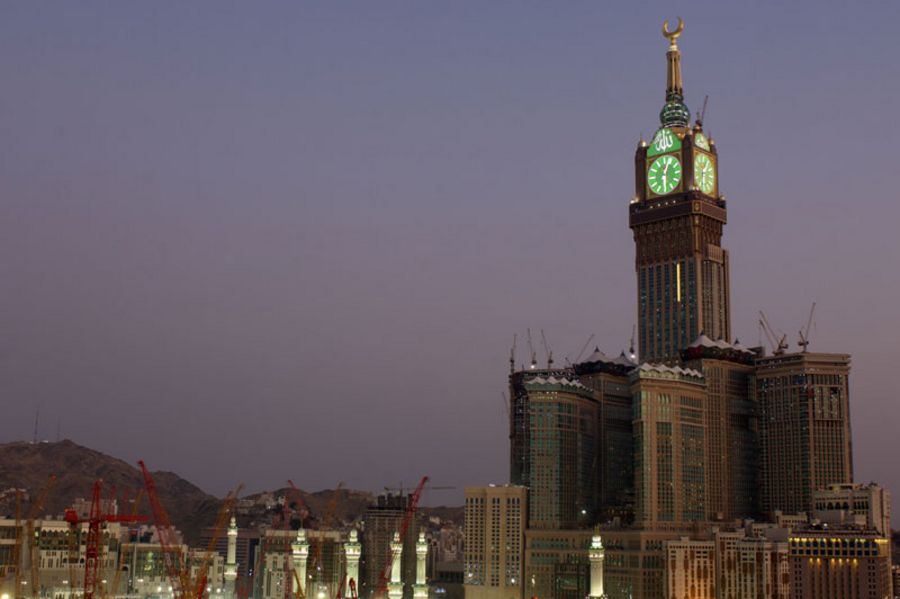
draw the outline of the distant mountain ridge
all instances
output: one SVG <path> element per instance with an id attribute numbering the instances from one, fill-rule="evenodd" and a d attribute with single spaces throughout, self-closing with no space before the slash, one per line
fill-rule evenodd
<path id="1" fill-rule="evenodd" d="M 136 489 L 143 488 L 143 480 L 140 470 L 124 461 L 67 440 L 56 442 L 13 442 L 0 445 L 0 492 L 12 488 L 25 489 L 33 499 L 46 484 L 51 474 L 57 475 L 56 483 L 48 495 L 41 515 L 59 515 L 78 498 L 89 498 L 94 480 L 103 479 L 107 487 L 114 486 L 121 491 L 130 489 L 133 497 Z M 174 526 L 181 530 L 189 544 L 198 545 L 204 529 L 213 524 L 222 501 L 171 471 L 152 472 L 160 499 Z M 338 526 L 357 520 L 375 500 L 373 493 L 350 489 L 341 489 L 335 505 L 333 524 Z M 315 528 L 321 525 L 331 503 L 335 490 L 323 490 L 311 493 L 300 491 L 300 496 L 309 513 L 305 526 Z M 269 525 L 275 510 L 255 509 L 238 518 L 241 526 Z M 462 507 L 436 507 L 420 509 L 424 517 L 432 515 L 462 523 Z M 0 515 L 15 517 L 15 494 L 10 494 L 0 499 Z M 247 495 L 244 499 L 255 499 L 268 494 L 276 498 L 284 497 L 287 488 Z M 140 507 L 141 513 L 149 514 L 149 506 L 145 498 Z M 22 512 L 28 511 L 26 502 Z"/>

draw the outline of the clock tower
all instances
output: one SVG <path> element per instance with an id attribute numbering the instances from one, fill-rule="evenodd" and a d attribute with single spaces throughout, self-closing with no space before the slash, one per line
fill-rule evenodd
<path id="1" fill-rule="evenodd" d="M 667 21 L 663 25 L 663 34 L 668 40 L 666 101 L 660 113 L 660 125 L 649 144 L 641 140 L 635 155 L 635 193 L 629 208 L 629 225 L 633 232 L 636 247 L 639 353 L 640 361 L 665 362 L 677 360 L 679 353 L 703 332 L 712 339 L 730 341 L 729 275 L 728 252 L 721 245 L 723 227 L 726 222 L 726 202 L 719 193 L 716 145 L 704 132 L 700 119 L 691 127 L 689 109 L 684 103 L 678 38 L 685 27 L 680 17 L 677 28 L 669 32 Z"/>

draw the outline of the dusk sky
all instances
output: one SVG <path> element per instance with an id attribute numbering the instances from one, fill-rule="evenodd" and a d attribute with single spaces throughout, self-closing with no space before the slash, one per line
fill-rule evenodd
<path id="1" fill-rule="evenodd" d="M 812 302 L 818 302 L 810 350 L 852 353 L 851 404 L 855 475 L 859 482 L 875 480 L 900 495 L 900 404 L 900 66 L 900 3 L 794 3 L 418 2 L 4 2 L 0 11 L 0 322 L 1 441 L 30 440 L 38 406 L 41 438 L 60 436 L 125 459 L 176 472 L 217 495 L 243 481 L 249 491 L 284 486 L 289 477 L 303 488 L 411 486 L 424 474 L 455 492 L 426 494 L 428 503 L 462 503 L 463 486 L 508 481 L 508 429 L 503 404 L 512 334 L 519 333 L 518 362 L 526 363 L 525 329 L 544 330 L 559 363 L 576 355 L 590 334 L 608 355 L 627 348 L 635 319 L 634 245 L 627 222 L 636 144 L 655 131 L 666 88 L 662 19 L 685 18 L 681 47 L 686 101 L 693 112 L 709 94 L 705 123 L 719 149 L 721 189 L 728 199 L 733 330 L 744 345 L 759 344 L 758 309 L 795 344 Z"/>

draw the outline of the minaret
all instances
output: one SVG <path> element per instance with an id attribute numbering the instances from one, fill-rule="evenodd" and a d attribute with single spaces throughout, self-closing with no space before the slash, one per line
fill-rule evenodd
<path id="1" fill-rule="evenodd" d="M 599 531 L 595 531 L 589 550 L 590 570 L 590 599 L 605 599 L 607 596 L 604 591 L 603 572 L 605 552 L 602 543 Z"/>
<path id="2" fill-rule="evenodd" d="M 346 561 L 347 590 L 345 596 L 350 596 L 349 590 L 351 583 L 358 586 L 359 576 L 359 565 L 361 554 L 361 545 L 358 539 L 358 533 L 355 528 L 350 531 L 348 540 L 344 544 L 344 549 Z"/>
<path id="3" fill-rule="evenodd" d="M 428 543 L 426 540 L 424 531 L 420 531 L 416 546 L 416 555 L 417 561 L 416 576 L 416 580 L 413 593 L 414 599 L 427 599 L 428 595 L 428 587 L 426 581 L 426 561 L 428 550 Z"/>
<path id="4" fill-rule="evenodd" d="M 227 533 L 227 548 L 225 568 L 224 572 L 225 588 L 225 595 L 227 599 L 233 599 L 235 596 L 235 587 L 237 575 L 236 548 L 238 530 L 235 517 L 231 517 L 230 524 Z"/>
<path id="5" fill-rule="evenodd" d="M 300 590 L 305 594 L 307 585 L 306 574 L 309 551 L 309 542 L 308 542 L 305 529 L 301 528 L 297 532 L 297 536 L 292 546 L 292 557 L 295 580 L 291 581 L 292 585 L 298 581 L 302 589 L 294 589 L 295 595 Z"/>
<path id="6" fill-rule="evenodd" d="M 401 561 L 403 545 L 400 539 L 399 532 L 395 532 L 390 546 L 392 558 L 391 579 L 388 589 L 388 595 L 390 599 L 402 599 L 403 593 L 403 583 L 401 579 Z"/>
<path id="7" fill-rule="evenodd" d="M 667 22 L 663 24 L 663 35 L 668 41 L 665 103 L 659 115 L 660 125 L 649 144 L 641 140 L 635 153 L 635 193 L 629 205 L 629 225 L 635 235 L 639 356 L 642 362 L 677 363 L 682 351 L 704 333 L 713 340 L 730 341 L 729 254 L 722 244 L 723 228 L 727 220 L 725 198 L 719 193 L 716 146 L 703 131 L 700 120 L 691 128 L 689 110 L 684 101 L 680 50 L 677 43 L 685 24 L 680 18 L 674 31 L 669 31 Z"/>

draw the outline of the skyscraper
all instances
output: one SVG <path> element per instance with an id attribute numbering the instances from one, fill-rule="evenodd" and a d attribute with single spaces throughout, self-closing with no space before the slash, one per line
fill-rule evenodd
<path id="1" fill-rule="evenodd" d="M 761 509 L 768 513 L 777 510 L 790 513 L 813 510 L 813 491 L 837 483 L 851 483 L 853 478 L 848 391 L 850 355 L 802 352 L 760 358 L 756 360 L 754 385 L 759 414 Z"/>
<path id="2" fill-rule="evenodd" d="M 510 391 L 512 400 L 510 425 L 511 483 L 528 487 L 528 527 L 535 529 L 563 529 L 589 525 L 592 521 L 596 500 L 596 483 L 598 448 L 597 430 L 599 407 L 592 391 L 578 381 L 572 371 L 554 370 L 515 372 L 510 377 Z"/>
<path id="3" fill-rule="evenodd" d="M 527 504 L 527 488 L 520 486 L 503 485 L 505 486 L 471 487 L 465 489 L 465 529 L 466 533 L 465 558 L 465 591 L 467 599 L 521 599 L 523 594 L 524 551 Z"/>
<path id="4" fill-rule="evenodd" d="M 664 24 L 664 33 L 670 42 L 667 54 L 667 77 L 666 102 L 660 114 L 661 125 L 649 144 L 641 141 L 635 155 L 636 190 L 630 206 L 630 223 L 636 246 L 639 353 L 642 361 L 676 361 L 680 351 L 703 332 L 712 339 L 730 340 L 729 277 L 728 252 L 721 245 L 723 227 L 726 222 L 726 204 L 718 189 L 717 149 L 713 141 L 704 134 L 700 119 L 693 128 L 689 126 L 690 113 L 684 102 L 680 58 L 677 39 L 684 28 L 680 18 L 677 30 L 669 32 Z"/>

